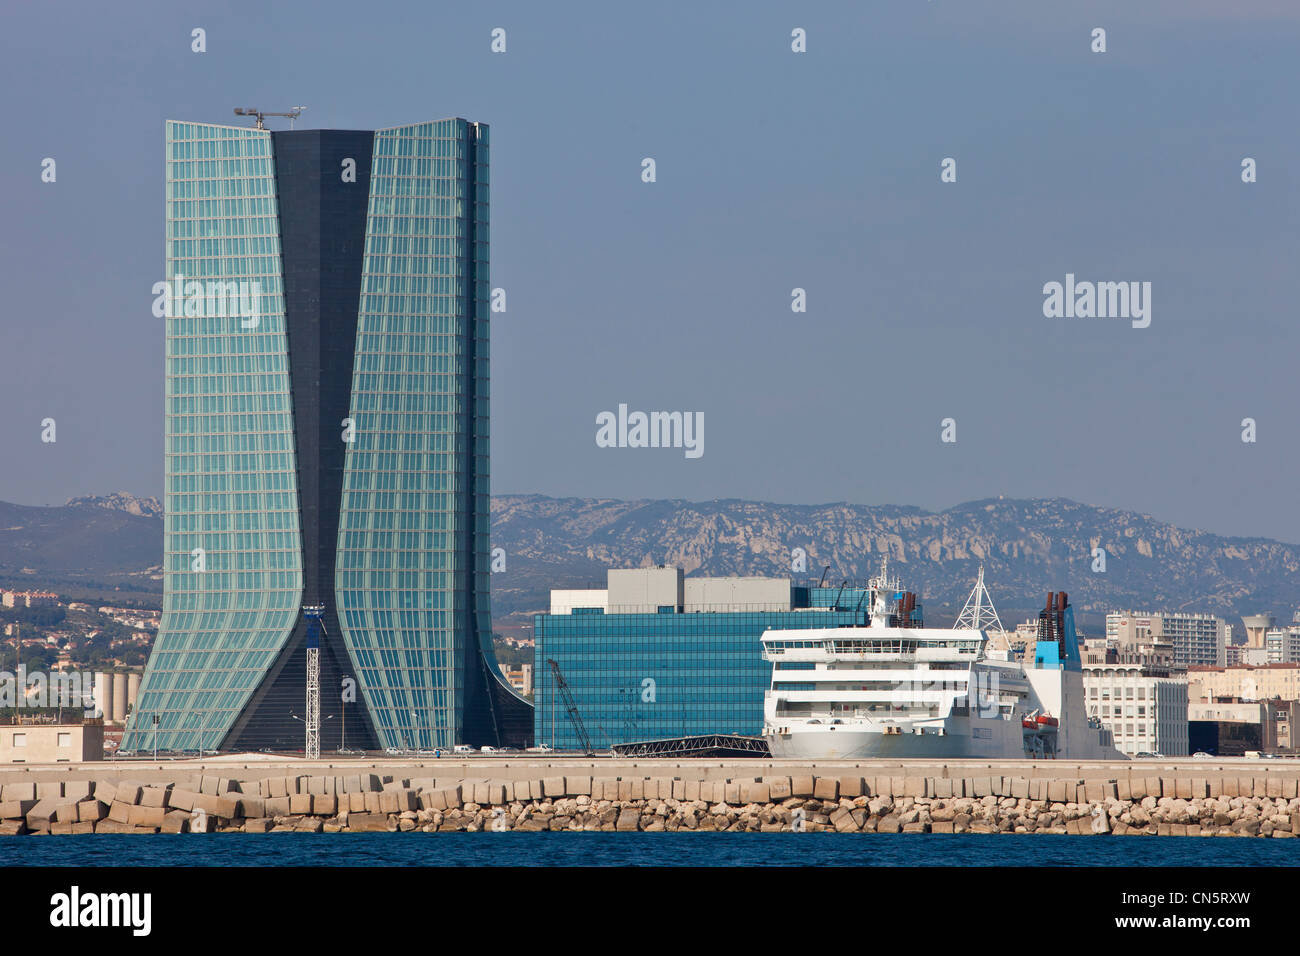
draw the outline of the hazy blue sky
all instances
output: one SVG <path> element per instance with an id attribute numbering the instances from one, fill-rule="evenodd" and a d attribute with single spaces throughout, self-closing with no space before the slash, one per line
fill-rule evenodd
<path id="1" fill-rule="evenodd" d="M 492 282 L 508 291 L 508 312 L 492 319 L 492 463 L 494 492 L 916 504 L 933 510 L 984 496 L 1059 496 L 1150 513 L 1185 526 L 1300 541 L 1296 291 L 1300 6 L 1291 1 L 1102 3 L 885 0 L 866 4 L 532 3 L 29 4 L 4 12 L 0 58 L 10 106 L 0 156 L 4 240 L 0 500 L 56 504 L 77 493 L 162 493 L 163 327 L 149 310 L 163 267 L 163 120 L 237 123 L 231 108 L 310 106 L 300 126 L 372 129 L 457 115 L 492 124 Z M 1066 277 L 1152 282 L 1152 323 L 1144 330 L 1117 319 L 1045 319 L 1042 286 Z M 597 448 L 595 416 L 618 407 L 703 412 L 706 452 Z M 40 443 L 40 419 L 58 420 L 57 444 Z M 1258 183 L 1240 182 L 1242 157 L 1258 160 Z M 940 443 L 940 419 L 957 419 L 957 443 Z M 791 313 L 791 288 L 807 289 L 808 313 Z M 40 183 L 40 161 L 57 159 L 58 182 Z M 957 159 L 957 183 L 940 183 L 942 158 Z M 1242 418 L 1258 420 L 1258 443 L 1241 442 Z M 1107 29 L 1107 53 L 1090 52 L 1092 28 Z M 492 28 L 507 30 L 507 53 L 489 51 Z M 207 53 L 190 52 L 192 28 L 207 30 Z M 790 51 L 792 28 L 807 29 L 807 53 Z M 658 182 L 641 183 L 642 158 L 656 159 Z"/>

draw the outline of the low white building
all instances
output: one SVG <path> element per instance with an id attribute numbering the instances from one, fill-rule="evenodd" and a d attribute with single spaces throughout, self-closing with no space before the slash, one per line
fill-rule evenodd
<path id="1" fill-rule="evenodd" d="M 1160 753 L 1169 757 L 1188 755 L 1188 685 L 1185 673 L 1138 663 L 1085 663 L 1083 667 L 1083 681 L 1089 716 L 1096 716 L 1113 733 L 1116 747 L 1130 757 L 1140 753 Z"/>

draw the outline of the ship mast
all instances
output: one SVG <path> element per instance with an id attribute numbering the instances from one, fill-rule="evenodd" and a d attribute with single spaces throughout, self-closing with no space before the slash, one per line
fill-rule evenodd
<path id="1" fill-rule="evenodd" d="M 1005 630 L 998 616 L 984 581 L 984 567 L 981 563 L 975 586 L 954 625 L 954 629 L 995 630 L 1001 631 Z"/>

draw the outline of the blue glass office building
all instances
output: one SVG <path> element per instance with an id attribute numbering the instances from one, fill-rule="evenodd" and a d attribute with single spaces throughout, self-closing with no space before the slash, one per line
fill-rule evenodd
<path id="1" fill-rule="evenodd" d="M 862 589 L 790 587 L 787 610 L 693 610 L 691 603 L 657 605 L 652 609 L 623 613 L 619 607 L 573 607 L 557 613 L 535 615 L 536 665 L 534 683 L 535 739 L 565 751 L 582 748 L 548 661 L 556 661 L 593 746 L 603 748 L 620 743 L 715 733 L 760 734 L 764 696 L 772 677 L 771 664 L 762 659 L 760 638 L 765 630 L 779 628 L 801 629 L 866 625 L 869 619 Z"/>
<path id="2" fill-rule="evenodd" d="M 183 122 L 167 122 L 167 288 L 177 293 L 166 309 L 166 433 L 163 620 L 122 745 L 126 750 L 294 749 L 302 746 L 306 662 L 304 605 L 325 605 L 321 646 L 322 748 L 424 748 L 529 742 L 531 708 L 504 683 L 490 645 L 488 413 L 489 136 L 486 125 L 454 119 L 377 131 L 313 130 L 279 131 Z M 223 308 L 222 285 L 243 308 Z"/>

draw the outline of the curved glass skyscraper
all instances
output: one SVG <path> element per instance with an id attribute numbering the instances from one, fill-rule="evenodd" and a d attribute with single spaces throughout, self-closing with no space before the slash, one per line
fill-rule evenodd
<path id="1" fill-rule="evenodd" d="M 378 131 L 272 131 L 172 121 L 167 123 L 166 470 L 163 621 L 122 746 L 131 749 L 295 749 L 302 746 L 306 664 L 304 606 L 323 604 L 321 748 L 446 748 L 455 743 L 527 743 L 531 708 L 503 682 L 490 644 L 488 412 L 489 183 L 488 128 L 453 119 Z"/>

